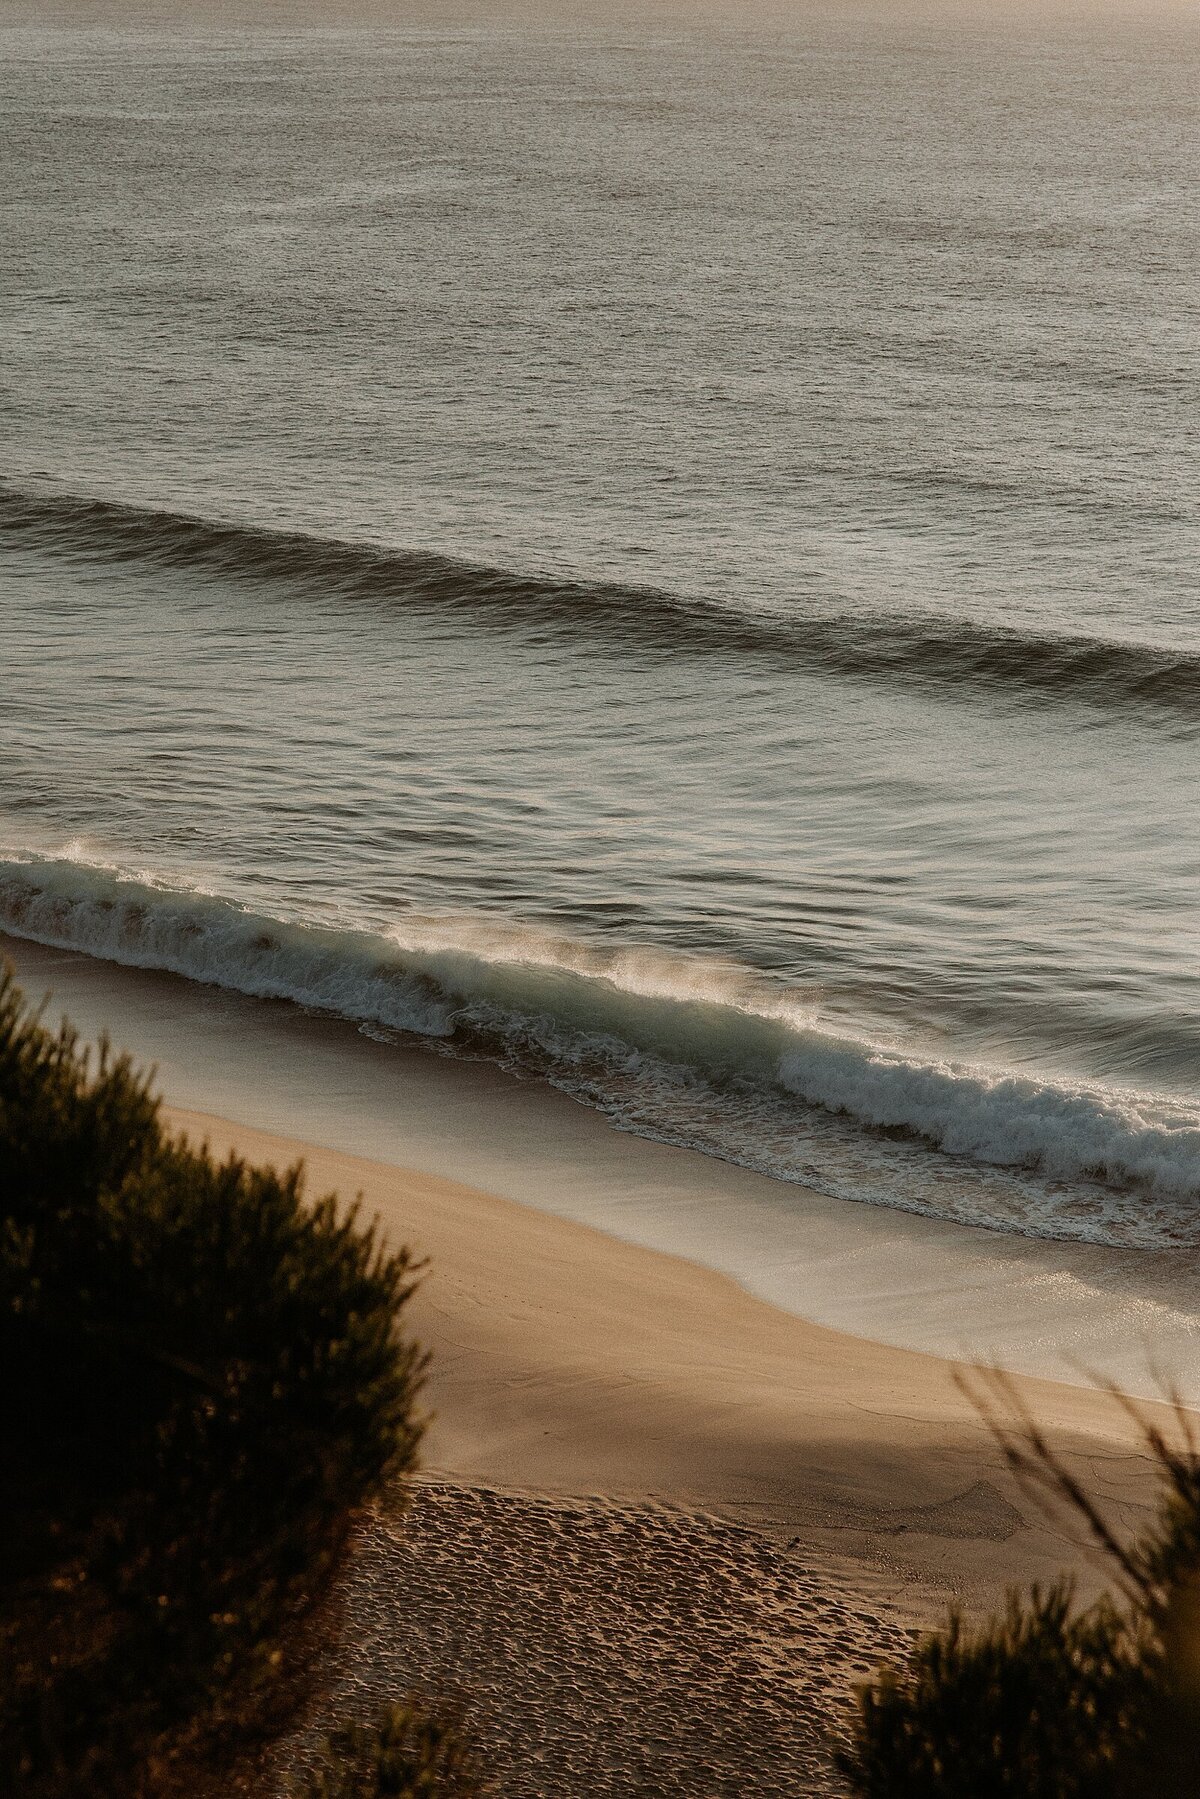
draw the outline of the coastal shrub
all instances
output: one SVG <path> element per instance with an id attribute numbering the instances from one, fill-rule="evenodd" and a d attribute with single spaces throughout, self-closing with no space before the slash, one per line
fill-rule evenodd
<path id="1" fill-rule="evenodd" d="M 944 1630 L 917 1643 L 902 1669 L 884 1671 L 859 1693 L 853 1753 L 843 1762 L 858 1792 L 879 1799 L 921 1794 L 926 1799 L 1076 1799 L 1101 1799 L 1115 1792 L 1115 1769 L 1133 1716 L 1136 1666 L 1124 1619 L 1108 1605 L 1073 1615 L 1069 1586 L 1061 1585 L 1023 1601 L 1013 1594 L 1003 1615 L 972 1634 L 955 1613 Z"/>
<path id="2" fill-rule="evenodd" d="M 417 1272 L 406 1251 L 388 1252 L 355 1208 L 306 1199 L 299 1167 L 283 1173 L 213 1156 L 167 1134 L 148 1078 L 104 1046 L 92 1057 L 69 1028 L 47 1029 L 6 974 L 0 981 L 0 1596 L 0 1792 L 18 1799 L 147 1795 L 204 1789 L 201 1771 L 284 1719 L 300 1688 L 307 1623 L 328 1592 L 359 1507 L 412 1468 L 420 1431 L 415 1405 L 424 1361 L 399 1326 Z"/>
<path id="3" fill-rule="evenodd" d="M 858 1690 L 848 1743 L 839 1752 L 839 1766 L 862 1799 L 1052 1799 L 1171 1799 L 1200 1792 L 1200 1459 L 1187 1415 L 1177 1406 L 1180 1442 L 1170 1443 L 1158 1426 L 1139 1416 L 1146 1446 L 1162 1474 L 1161 1504 L 1154 1524 L 1130 1543 L 1120 1540 L 1087 1487 L 1059 1458 L 1027 1413 L 1019 1413 L 1016 1429 L 992 1422 L 1012 1467 L 1080 1515 L 1113 1566 L 1116 1592 L 1079 1608 L 1069 1583 L 1010 1597 L 1004 1614 L 971 1632 L 955 1612 L 944 1629 L 919 1641 L 901 1668 L 886 1668 Z"/>
<path id="4" fill-rule="evenodd" d="M 293 1783 L 287 1799 L 483 1799 L 486 1790 L 480 1761 L 466 1733 L 460 1714 L 453 1709 L 433 1711 L 412 1699 L 389 1707 L 373 1727 L 346 1725 L 325 1739 L 315 1762 Z"/>

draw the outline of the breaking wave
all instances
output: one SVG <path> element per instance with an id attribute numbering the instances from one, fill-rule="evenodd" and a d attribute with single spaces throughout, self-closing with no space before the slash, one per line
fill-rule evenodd
<path id="1" fill-rule="evenodd" d="M 869 680 L 902 679 L 1008 695 L 1029 702 L 1082 704 L 1103 709 L 1123 708 L 1194 726 L 1200 722 L 1200 656 L 1183 651 L 1080 635 L 1040 634 L 940 617 L 797 616 L 746 610 L 641 586 L 583 582 L 479 566 L 432 554 L 211 519 L 49 491 L 26 491 L 0 481 L 0 541 L 86 559 L 208 571 L 231 581 L 282 584 L 290 590 L 473 615 L 501 624 L 580 632 L 652 653 L 745 653 L 771 656 L 820 671 Z"/>
<path id="2" fill-rule="evenodd" d="M 1144 1245 L 1200 1240 L 1200 1110 L 1173 1101 L 930 1058 L 828 1026 L 795 992 L 745 968 L 642 948 L 613 950 L 475 916 L 406 916 L 384 935 L 264 917 L 224 898 L 125 877 L 91 864 L 20 857 L 0 862 L 0 930 L 134 967 L 166 971 L 242 994 L 291 1002 L 352 1021 L 371 1036 L 423 1039 L 452 1052 L 481 1055 L 540 1075 L 611 1114 L 624 1127 L 698 1148 L 837 1194 L 1035 1234 Z"/>

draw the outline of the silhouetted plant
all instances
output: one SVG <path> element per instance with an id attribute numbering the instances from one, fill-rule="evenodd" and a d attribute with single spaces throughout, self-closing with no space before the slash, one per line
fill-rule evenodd
<path id="1" fill-rule="evenodd" d="M 288 1799 L 483 1799 L 486 1788 L 479 1759 L 470 1741 L 460 1715 L 454 1709 L 433 1711 L 412 1699 L 388 1708 L 374 1727 L 348 1725 L 328 1736 L 315 1761 L 291 1786 Z"/>
<path id="2" fill-rule="evenodd" d="M 424 1359 L 399 1330 L 416 1271 L 406 1251 L 386 1252 L 374 1228 L 330 1197 L 307 1204 L 298 1167 L 283 1174 L 212 1156 L 166 1134 L 148 1079 L 103 1046 L 93 1059 L 70 1029 L 47 1030 L 6 975 L 0 978 L 0 1514 L 0 1791 L 17 1796 L 166 1792 L 186 1746 L 190 1792 L 202 1790 L 201 1767 L 283 1712 L 295 1683 L 302 1624 L 328 1591 L 358 1508 L 412 1467 L 421 1428 L 414 1407 Z"/>
<path id="3" fill-rule="evenodd" d="M 1013 1471 L 1082 1518 L 1113 1567 L 1117 1594 L 1077 1608 L 1070 1583 L 1010 1598 L 1004 1615 L 971 1632 L 954 1613 L 945 1629 L 919 1640 L 901 1669 L 885 1669 L 858 1691 L 849 1744 L 839 1752 L 839 1765 L 863 1799 L 1000 1799 L 1172 1799 L 1200 1791 L 1200 1460 L 1188 1413 L 1176 1403 L 1177 1443 L 1119 1393 L 1112 1396 L 1133 1414 L 1162 1476 L 1161 1506 L 1153 1526 L 1128 1543 L 1120 1539 L 1083 1483 L 1057 1453 L 1004 1378 L 998 1380 L 1008 1414 L 983 1407 Z"/>

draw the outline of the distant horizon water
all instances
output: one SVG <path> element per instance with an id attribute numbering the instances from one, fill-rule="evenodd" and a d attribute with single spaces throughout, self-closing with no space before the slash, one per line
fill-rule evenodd
<path id="1" fill-rule="evenodd" d="M 1031 26 L 777 9 L 711 30 L 596 15 L 587 29 L 472 23 L 166 27 L 149 15 L 48 25 L 0 12 L 4 267 L 0 271 L 0 931 L 343 1016 L 371 1035 L 498 1062 L 559 1086 L 628 1128 L 837 1196 L 1026 1235 L 1153 1249 L 1200 1245 L 1200 602 L 1199 23 Z"/>

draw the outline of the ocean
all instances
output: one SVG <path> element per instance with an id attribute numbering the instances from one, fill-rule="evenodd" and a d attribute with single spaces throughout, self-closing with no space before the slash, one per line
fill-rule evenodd
<path id="1" fill-rule="evenodd" d="M 0 932 L 333 1015 L 381 1041 L 499 1065 L 569 1092 L 623 1127 L 834 1196 L 1021 1235 L 1156 1251 L 1200 1245 L 1200 602 L 1200 130 L 1200 18 L 1192 11 L 815 7 L 513 11 L 478 6 L 379 13 L 6 9 L 0 38 Z"/>

